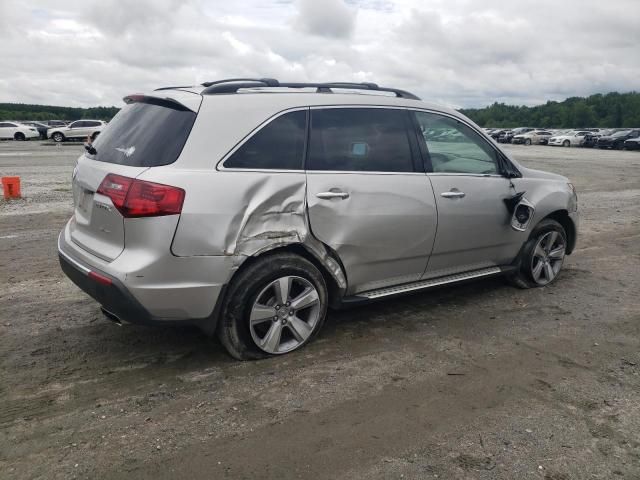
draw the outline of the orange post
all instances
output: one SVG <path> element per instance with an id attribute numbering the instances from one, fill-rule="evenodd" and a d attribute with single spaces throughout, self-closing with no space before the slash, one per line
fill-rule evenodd
<path id="1" fill-rule="evenodd" d="M 20 184 L 20 177 L 11 176 L 13 177 L 2 177 L 1 181 L 3 186 L 4 198 L 6 199 L 19 198 L 21 197 Z"/>

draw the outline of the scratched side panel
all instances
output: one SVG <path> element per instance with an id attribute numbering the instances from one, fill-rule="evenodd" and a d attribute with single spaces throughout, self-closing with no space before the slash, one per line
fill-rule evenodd
<path id="1" fill-rule="evenodd" d="M 173 185 L 185 188 L 187 193 L 179 223 L 172 245 L 172 253 L 177 256 L 233 256 L 236 269 L 247 258 L 281 246 L 296 244 L 302 245 L 324 265 L 331 274 L 340 289 L 346 289 L 346 280 L 338 262 L 332 257 L 323 244 L 309 234 L 305 194 L 306 182 L 304 173 L 267 172 L 203 171 L 198 172 L 173 169 L 163 174 L 158 168 L 148 174 L 149 180 L 162 181 L 164 175 L 169 174 Z"/>
<path id="2" fill-rule="evenodd" d="M 192 173 L 184 175 L 188 188 L 179 224 L 172 246 L 173 254 L 180 256 L 207 255 L 251 255 L 271 244 L 300 242 L 306 234 L 304 214 L 305 173 L 285 173 L 204 171 L 196 175 Z"/>

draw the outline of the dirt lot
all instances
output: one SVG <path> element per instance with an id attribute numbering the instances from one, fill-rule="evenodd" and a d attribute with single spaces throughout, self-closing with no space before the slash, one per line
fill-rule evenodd
<path id="1" fill-rule="evenodd" d="M 0 474 L 1 478 L 261 478 L 368 479 L 372 478 L 511 479 L 639 479 L 640 467 L 640 154 L 545 147 L 508 146 L 525 165 L 569 175 L 578 188 L 583 221 L 578 248 L 568 260 L 561 278 L 551 287 L 526 291 L 516 290 L 495 279 L 389 301 L 368 307 L 331 314 L 318 340 L 298 353 L 259 362 L 233 362 L 218 345 L 191 329 L 151 329 L 129 325 L 118 327 L 103 318 L 96 304 L 65 279 L 57 264 L 56 236 L 71 213 L 70 175 L 79 146 L 44 147 L 38 142 L 1 142 L 0 175 L 21 175 L 25 200 L 0 204 Z"/>

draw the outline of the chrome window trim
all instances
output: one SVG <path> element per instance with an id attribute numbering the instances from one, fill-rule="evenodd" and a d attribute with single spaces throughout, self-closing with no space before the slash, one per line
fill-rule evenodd
<path id="1" fill-rule="evenodd" d="M 308 175 L 321 174 L 349 174 L 351 175 L 355 174 L 382 175 L 401 175 L 426 176 L 425 172 L 398 172 L 376 171 L 363 171 L 355 170 L 357 171 L 335 170 L 308 170 L 304 172 Z"/>
<path id="2" fill-rule="evenodd" d="M 477 177 L 485 177 L 506 178 L 505 176 L 498 174 L 488 174 L 466 173 L 442 172 L 427 172 L 426 175 L 429 176 L 454 176 Z"/>

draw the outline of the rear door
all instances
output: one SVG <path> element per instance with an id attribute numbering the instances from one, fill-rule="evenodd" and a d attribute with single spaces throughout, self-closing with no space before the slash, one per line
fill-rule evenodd
<path id="1" fill-rule="evenodd" d="M 314 235 L 337 253 L 346 271 L 349 294 L 418 280 L 424 271 L 434 240 L 436 228 L 436 211 L 433 192 L 424 172 L 416 165 L 417 143 L 409 134 L 410 116 L 405 109 L 325 107 L 311 109 L 310 144 L 306 167 L 307 173 L 307 202 L 311 229 Z"/>
<path id="2" fill-rule="evenodd" d="M 516 255 L 523 240 L 521 235 L 510 227 L 510 214 L 503 200 L 515 194 L 509 179 L 501 176 L 497 150 L 482 136 L 467 125 L 454 118 L 436 113 L 415 111 L 415 118 L 423 134 L 421 146 L 429 159 L 428 176 L 434 191 L 438 212 L 438 232 L 425 277 L 435 277 L 510 263 Z"/>
<path id="3" fill-rule="evenodd" d="M 79 159 L 73 174 L 74 216 L 71 221 L 70 232 L 73 242 L 85 250 L 107 261 L 115 259 L 125 247 L 125 220 L 110 198 L 97 191 L 107 175 L 112 174 L 134 179 L 149 168 L 173 163 L 178 157 L 195 121 L 196 112 L 174 100 L 169 101 L 152 97 L 138 96 L 123 107 L 93 143 L 95 154 L 84 153 Z M 112 184 L 111 190 L 119 188 L 117 184 Z M 152 219 L 139 219 L 143 221 Z"/>

